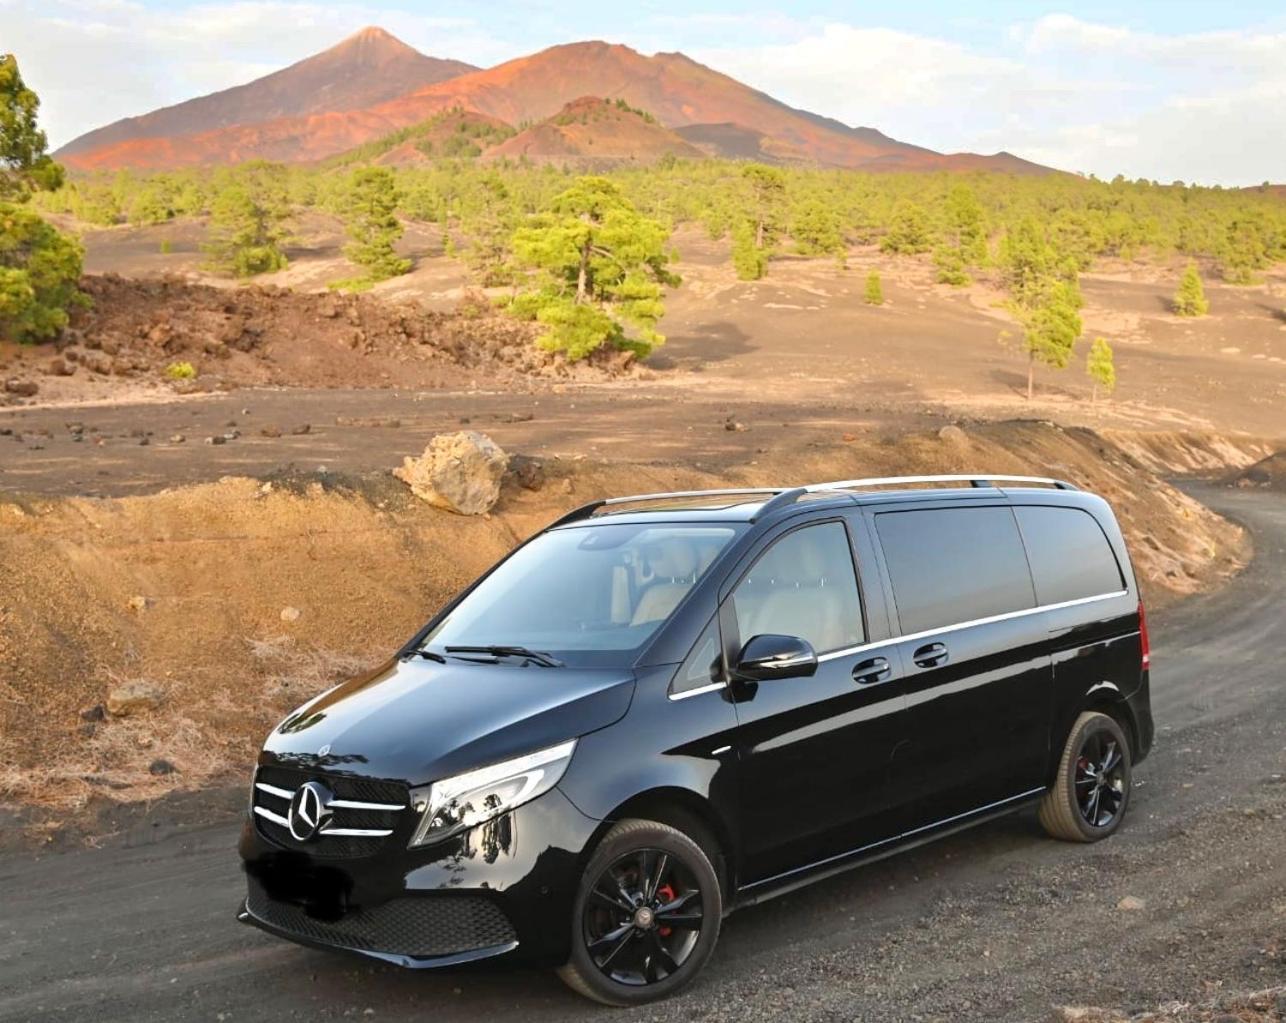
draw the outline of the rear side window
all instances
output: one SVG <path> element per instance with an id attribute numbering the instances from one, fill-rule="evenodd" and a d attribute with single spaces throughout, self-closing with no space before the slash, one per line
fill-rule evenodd
<path id="1" fill-rule="evenodd" d="M 1050 604 L 1123 591 L 1125 587 L 1119 565 L 1107 538 L 1096 520 L 1088 512 L 1075 508 L 1039 506 L 1023 506 L 1015 509 L 1025 544 L 1040 604 Z"/>
<path id="2" fill-rule="evenodd" d="M 949 625 L 1035 607 L 1035 595 L 1022 541 L 1012 512 L 1006 507 L 951 508 L 882 513 L 876 516 L 876 527 L 891 579 L 903 634 L 923 632 Z"/>

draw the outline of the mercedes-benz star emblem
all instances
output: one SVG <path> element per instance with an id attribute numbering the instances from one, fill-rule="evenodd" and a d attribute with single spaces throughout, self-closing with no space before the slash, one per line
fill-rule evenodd
<path id="1" fill-rule="evenodd" d="M 289 831 L 296 841 L 305 842 L 315 837 L 322 829 L 323 824 L 329 819 L 331 813 L 329 805 L 333 795 L 324 785 L 316 781 L 308 781 L 293 794 L 288 813 Z"/>

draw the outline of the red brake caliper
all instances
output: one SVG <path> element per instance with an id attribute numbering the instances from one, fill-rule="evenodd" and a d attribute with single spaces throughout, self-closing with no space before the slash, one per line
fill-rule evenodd
<path id="1" fill-rule="evenodd" d="M 675 892 L 671 885 L 667 883 L 658 887 L 656 894 L 661 903 L 665 904 L 673 901 L 676 896 Z M 658 926 L 658 934 L 663 937 L 668 937 L 672 932 L 672 928 L 664 926 Z"/>

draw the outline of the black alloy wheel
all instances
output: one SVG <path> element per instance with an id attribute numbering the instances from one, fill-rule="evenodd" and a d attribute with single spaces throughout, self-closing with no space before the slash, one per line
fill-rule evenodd
<path id="1" fill-rule="evenodd" d="M 713 948 L 721 922 L 722 900 L 718 877 L 705 850 L 696 840 L 665 824 L 632 819 L 616 825 L 604 839 L 585 870 L 575 909 L 572 956 L 560 975 L 578 992 L 611 1005 L 635 1005 L 667 996 L 688 982 L 701 968 Z"/>
<path id="2" fill-rule="evenodd" d="M 1128 737 L 1120 722 L 1109 714 L 1088 710 L 1078 717 L 1067 738 L 1057 771 L 1040 805 L 1039 820 L 1050 836 L 1069 841 L 1092 842 L 1108 837 L 1120 826 L 1128 805 L 1131 785 L 1132 756 Z"/>
<path id="3" fill-rule="evenodd" d="M 1075 788 L 1077 803 L 1082 817 L 1092 828 L 1108 827 L 1120 811 L 1124 802 L 1126 781 L 1125 758 L 1120 745 L 1110 732 L 1101 729 L 1086 736 L 1075 764 Z"/>

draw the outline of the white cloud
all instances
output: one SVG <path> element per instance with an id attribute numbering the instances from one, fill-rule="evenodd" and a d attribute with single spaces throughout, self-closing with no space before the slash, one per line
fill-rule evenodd
<path id="1" fill-rule="evenodd" d="M 1016 25 L 987 47 L 910 33 L 840 24 L 801 27 L 787 42 L 765 47 L 726 47 L 697 51 L 698 58 L 790 103 L 854 124 L 876 127 L 897 138 L 940 150 L 990 152 L 1001 148 L 1055 167 L 1098 174 L 1239 184 L 1283 179 L 1286 161 L 1286 34 L 1245 30 L 1166 35 L 1089 22 L 1068 15 L 1050 14 L 1028 24 Z"/>

